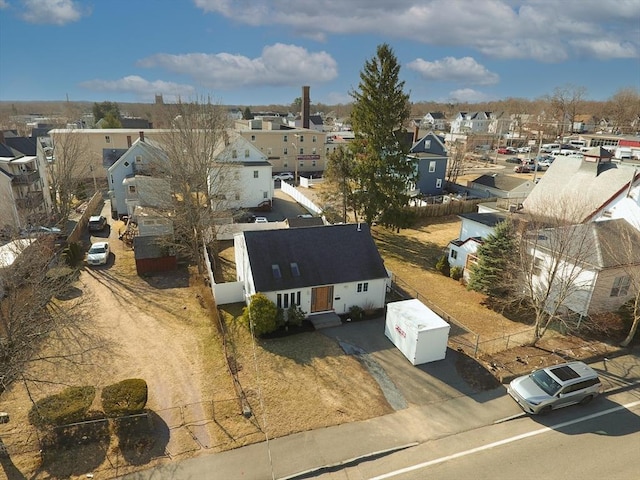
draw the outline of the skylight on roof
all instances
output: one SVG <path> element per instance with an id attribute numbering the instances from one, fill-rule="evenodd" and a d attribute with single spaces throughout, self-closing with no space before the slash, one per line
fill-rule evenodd
<path id="1" fill-rule="evenodd" d="M 296 262 L 291 262 L 293 263 L 290 263 L 291 272 L 294 277 L 299 277 L 300 275 L 300 273 L 298 265 Z"/>
<path id="2" fill-rule="evenodd" d="M 277 264 L 272 264 L 272 273 L 274 278 L 277 279 L 281 279 L 282 277 L 282 276 L 279 265 Z"/>

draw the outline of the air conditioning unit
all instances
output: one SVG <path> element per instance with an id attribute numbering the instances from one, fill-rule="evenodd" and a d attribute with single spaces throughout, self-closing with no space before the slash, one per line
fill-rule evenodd
<path id="1" fill-rule="evenodd" d="M 510 204 L 508 209 L 510 213 L 515 213 L 517 210 L 518 206 L 515 204 Z"/>

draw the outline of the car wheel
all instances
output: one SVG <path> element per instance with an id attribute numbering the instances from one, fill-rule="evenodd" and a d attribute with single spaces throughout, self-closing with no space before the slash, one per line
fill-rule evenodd
<path id="1" fill-rule="evenodd" d="M 586 405 L 592 401 L 593 400 L 593 396 L 592 395 L 588 395 L 579 402 L 580 405 Z"/>
<path id="2" fill-rule="evenodd" d="M 540 416 L 541 415 L 546 415 L 552 411 L 552 407 L 550 405 L 548 405 L 544 407 L 539 411 Z"/>

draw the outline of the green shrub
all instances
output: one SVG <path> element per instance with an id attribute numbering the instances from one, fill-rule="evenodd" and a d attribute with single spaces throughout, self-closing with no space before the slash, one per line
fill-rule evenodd
<path id="1" fill-rule="evenodd" d="M 446 254 L 441 256 L 441 257 L 437 262 L 435 267 L 437 271 L 446 276 L 450 276 L 450 265 L 448 260 L 448 256 Z"/>
<path id="2" fill-rule="evenodd" d="M 250 330 L 253 325 L 253 334 L 257 337 L 274 331 L 278 328 L 277 321 L 278 310 L 275 304 L 262 293 L 258 293 L 252 296 L 249 306 L 244 308 L 242 315 L 241 320 Z"/>
<path id="3" fill-rule="evenodd" d="M 36 402 L 29 412 L 28 417 L 31 424 L 40 427 L 47 425 L 57 426 L 82 421 L 85 417 L 95 397 L 95 388 L 91 386 L 83 386 L 79 387 L 69 387 L 58 394 L 46 397 Z"/>
<path id="4" fill-rule="evenodd" d="M 290 325 L 298 326 L 302 325 L 303 320 L 306 318 L 306 314 L 299 306 L 295 305 L 291 305 L 287 311 L 287 323 Z"/>
<path id="5" fill-rule="evenodd" d="M 358 321 L 363 319 L 364 317 L 364 311 L 360 306 L 354 305 L 349 308 L 349 315 L 352 321 Z"/>
<path id="6" fill-rule="evenodd" d="M 450 277 L 454 280 L 459 280 L 462 278 L 463 274 L 463 268 L 462 268 L 458 266 L 454 266 L 450 271 Z"/>
<path id="7" fill-rule="evenodd" d="M 125 379 L 123 381 L 104 387 L 101 394 L 102 404 L 104 411 L 107 416 L 114 417 L 134 414 L 142 412 L 146 405 L 148 396 L 148 388 L 146 382 L 141 379 Z"/>

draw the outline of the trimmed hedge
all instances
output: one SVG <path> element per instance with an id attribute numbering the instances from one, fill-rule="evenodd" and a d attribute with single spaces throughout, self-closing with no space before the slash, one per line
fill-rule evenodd
<path id="1" fill-rule="evenodd" d="M 146 382 L 141 379 L 124 379 L 126 380 L 104 387 L 101 395 L 103 408 L 106 415 L 110 417 L 115 417 L 140 413 L 143 411 L 146 405 L 148 396 L 148 388 Z"/>
<path id="2" fill-rule="evenodd" d="M 89 409 L 95 397 L 95 388 L 92 386 L 76 386 L 67 388 L 58 394 L 43 398 L 37 402 L 31 409 L 28 416 L 30 423 L 36 426 L 41 427 L 47 425 L 59 426 L 84 420 Z"/>

